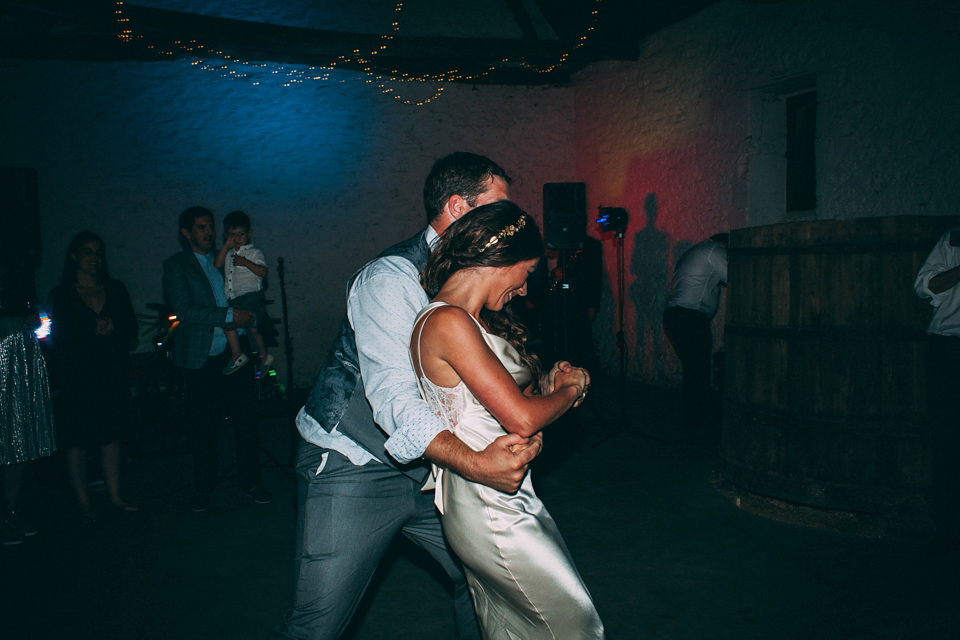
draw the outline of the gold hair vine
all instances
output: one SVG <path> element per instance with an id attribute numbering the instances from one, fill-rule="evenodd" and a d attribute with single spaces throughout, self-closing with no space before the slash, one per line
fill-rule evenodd
<path id="1" fill-rule="evenodd" d="M 496 235 L 492 236 L 482 248 L 480 252 L 482 253 L 497 243 L 502 239 L 513 235 L 523 228 L 525 225 L 525 217 L 521 216 L 516 224 L 509 225 L 502 230 Z"/>

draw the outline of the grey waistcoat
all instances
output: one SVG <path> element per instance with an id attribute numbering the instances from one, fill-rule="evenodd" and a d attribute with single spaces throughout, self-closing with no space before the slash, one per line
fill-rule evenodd
<path id="1" fill-rule="evenodd" d="M 366 398 L 360 371 L 355 335 L 346 314 L 340 325 L 339 332 L 322 366 L 317 380 L 303 409 L 327 431 L 336 426 L 339 432 L 345 434 L 383 462 L 410 476 L 418 482 L 424 481 L 430 468 L 423 462 L 401 465 L 393 460 L 383 447 L 388 436 L 375 424 L 371 408 Z M 408 260 L 420 271 L 425 267 L 429 254 L 425 231 L 414 237 L 392 246 L 377 257 L 398 256 Z M 347 292 L 351 288 L 359 270 L 348 283 Z"/>

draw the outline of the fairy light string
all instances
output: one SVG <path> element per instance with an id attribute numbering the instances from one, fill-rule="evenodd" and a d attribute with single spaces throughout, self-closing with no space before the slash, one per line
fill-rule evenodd
<path id="1" fill-rule="evenodd" d="M 484 78 L 501 69 L 512 65 L 541 74 L 549 74 L 563 66 L 574 52 L 583 47 L 595 30 L 602 0 L 594 0 L 594 7 L 584 33 L 570 51 L 562 53 L 556 62 L 542 67 L 521 57 L 517 59 L 505 57 L 480 72 L 469 74 L 458 69 L 414 75 L 393 70 L 393 77 L 372 70 L 376 57 L 386 52 L 400 31 L 400 19 L 404 6 L 404 2 L 395 2 L 394 15 L 390 30 L 379 37 L 380 43 L 374 50 L 366 54 L 355 48 L 348 54 L 341 54 L 332 62 L 326 65 L 295 69 L 279 65 L 271 70 L 269 63 L 259 63 L 242 60 L 218 50 L 209 48 L 196 40 L 174 40 L 171 45 L 164 47 L 148 44 L 147 48 L 162 56 L 176 56 L 178 52 L 191 54 L 195 57 L 189 64 L 202 70 L 218 73 L 223 77 L 246 80 L 255 86 L 261 85 L 263 75 L 276 77 L 285 88 L 311 81 L 346 83 L 344 78 L 334 79 L 332 73 L 347 65 L 360 66 L 363 82 L 377 87 L 382 93 L 405 105 L 423 106 L 440 97 L 447 83 L 475 81 Z M 144 39 L 143 35 L 136 33 L 134 26 L 124 12 L 124 2 L 117 0 L 115 11 L 119 29 L 117 35 L 121 42 L 131 44 Z M 437 85 L 430 96 L 417 100 L 403 97 L 400 90 L 414 83 L 428 83 Z"/>

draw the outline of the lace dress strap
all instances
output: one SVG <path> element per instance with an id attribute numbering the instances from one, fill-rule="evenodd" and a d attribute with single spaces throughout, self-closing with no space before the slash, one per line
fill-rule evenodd
<path id="1" fill-rule="evenodd" d="M 450 306 L 446 303 L 438 301 L 430 304 L 422 311 L 415 326 L 420 325 L 417 329 L 417 366 L 415 370 L 418 387 L 423 398 L 450 431 L 455 434 L 460 417 L 462 403 L 463 383 L 451 388 L 442 387 L 432 382 L 423 371 L 421 349 L 421 342 L 423 327 L 428 316 L 437 308 L 441 306 Z M 434 484 L 425 488 L 435 488 L 435 506 L 442 515 L 445 509 L 442 486 L 443 469 L 436 465 L 432 465 L 433 470 Z M 413 360 L 411 352 L 411 366 Z"/>

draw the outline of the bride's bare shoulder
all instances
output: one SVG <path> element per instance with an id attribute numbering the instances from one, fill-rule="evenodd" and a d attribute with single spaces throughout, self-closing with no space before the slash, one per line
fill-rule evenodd
<path id="1" fill-rule="evenodd" d="M 467 339 L 474 335 L 479 337 L 481 333 L 477 324 L 473 317 L 465 309 L 451 305 L 440 305 L 425 318 L 422 325 L 423 336 L 428 339 L 438 339 L 443 342 L 460 341 Z"/>
<path id="2" fill-rule="evenodd" d="M 425 318 L 425 323 L 437 326 L 443 326 L 452 323 L 455 325 L 462 323 L 473 323 L 473 320 L 469 313 L 462 308 L 454 305 L 446 304 L 436 306 Z"/>

